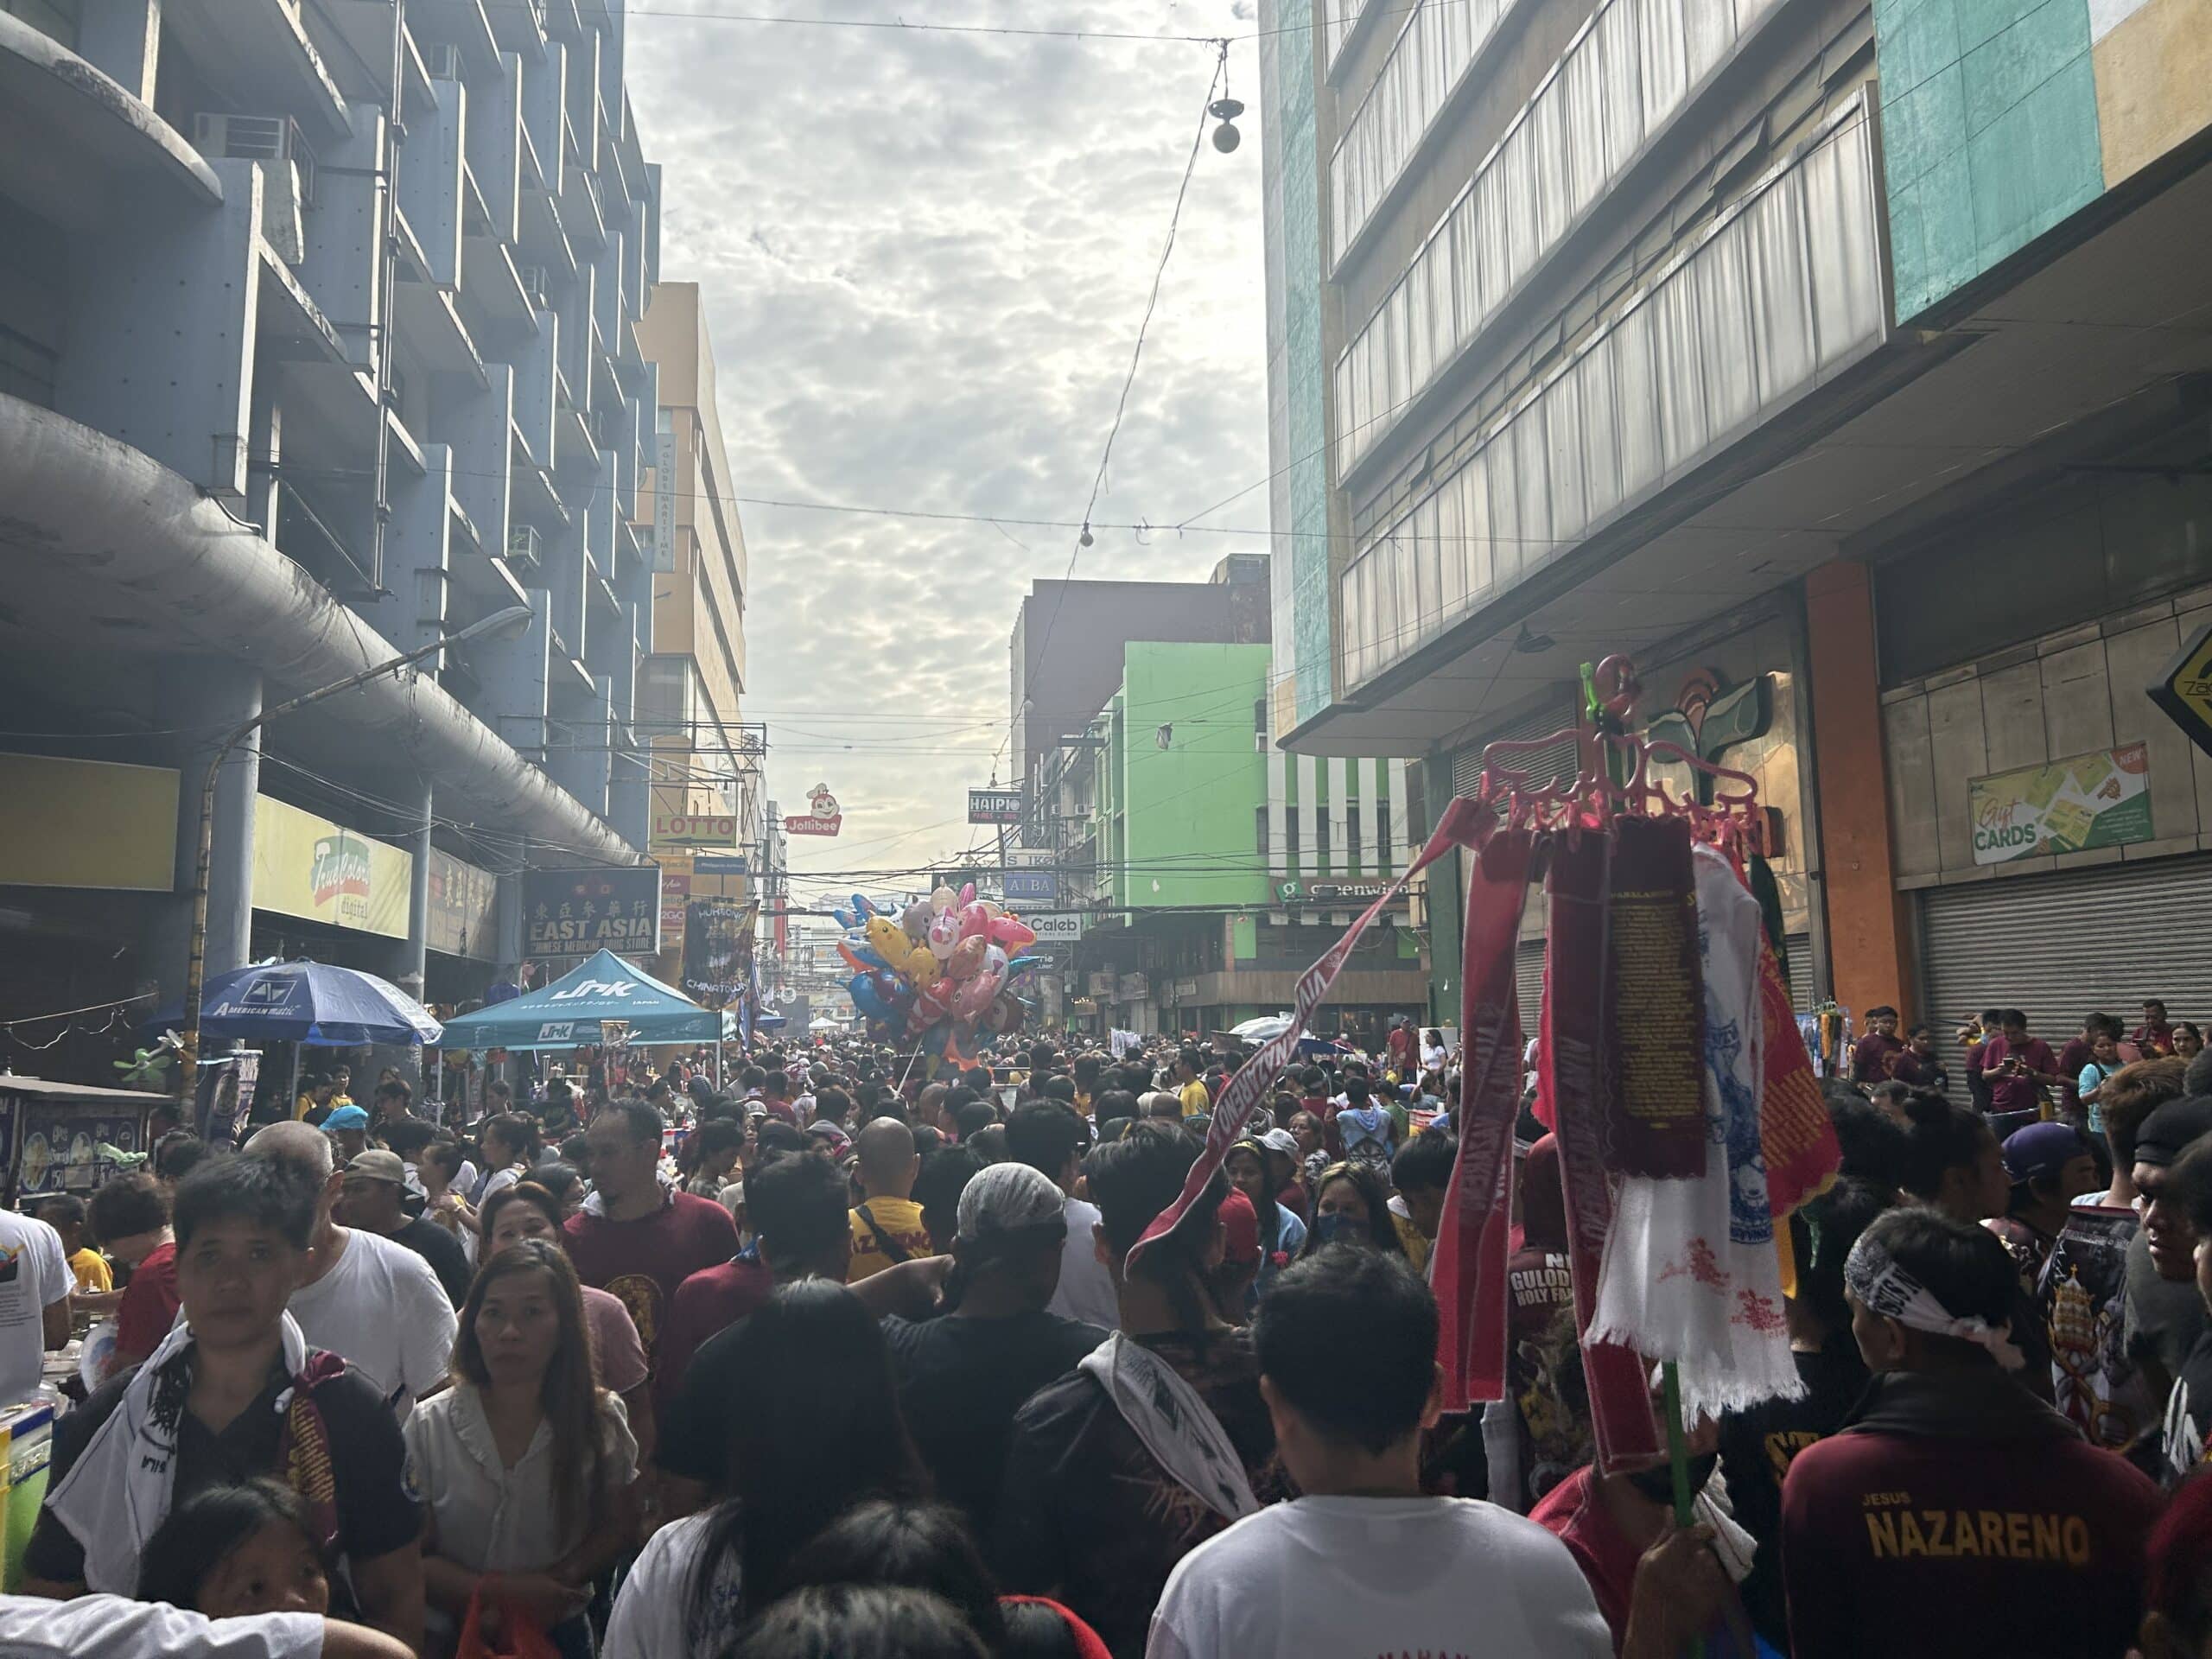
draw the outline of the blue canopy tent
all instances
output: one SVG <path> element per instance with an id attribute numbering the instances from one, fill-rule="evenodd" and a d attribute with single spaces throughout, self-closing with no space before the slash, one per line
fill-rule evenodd
<path id="1" fill-rule="evenodd" d="M 601 1043 L 603 1020 L 626 1021 L 630 1043 L 637 1045 L 719 1041 L 729 1033 L 730 1015 L 702 1007 L 609 951 L 603 949 L 569 974 L 537 990 L 448 1020 L 444 1027 L 444 1046 L 550 1051 Z"/>
<path id="2" fill-rule="evenodd" d="M 284 1041 L 315 1046 L 437 1044 L 442 1034 L 439 1022 L 424 1007 L 386 980 L 357 970 L 307 960 L 257 963 L 212 978 L 202 993 L 201 1039 L 236 1039 L 251 1042 Z M 181 1002 L 160 1007 L 144 1024 L 156 1031 L 182 1023 Z"/>

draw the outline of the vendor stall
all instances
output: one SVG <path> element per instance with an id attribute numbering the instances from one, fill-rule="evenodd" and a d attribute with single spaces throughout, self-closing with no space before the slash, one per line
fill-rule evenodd
<path id="1" fill-rule="evenodd" d="M 610 1024 L 623 1025 L 622 1039 L 633 1046 L 717 1041 L 734 1033 L 734 1020 L 726 1013 L 703 1008 L 604 949 L 561 979 L 528 994 L 457 1017 L 444 1026 L 444 1041 L 457 1046 L 518 1050 L 564 1050 L 602 1045 Z"/>
<path id="2" fill-rule="evenodd" d="M 167 1097 L 147 1092 L 45 1080 L 0 1072 L 0 1192 L 10 1207 L 20 1208 L 29 1198 L 65 1192 L 84 1196 L 146 1152 L 148 1112 L 168 1103 Z"/>

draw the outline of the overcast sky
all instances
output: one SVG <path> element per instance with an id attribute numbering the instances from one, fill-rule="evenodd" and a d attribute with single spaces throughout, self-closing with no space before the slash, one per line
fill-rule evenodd
<path id="1" fill-rule="evenodd" d="M 1030 519 L 1079 519 L 1111 418 L 1216 57 L 1211 47 L 783 26 L 632 12 L 627 70 L 647 158 L 663 164 L 662 276 L 702 284 L 733 476 L 743 495 Z M 768 724 L 770 791 L 790 814 L 823 782 L 842 803 L 842 836 L 792 842 L 799 874 L 918 865 L 969 847 L 964 790 L 1008 771 L 1009 632 L 1031 581 L 1060 576 L 1076 544 L 1072 531 L 746 506 L 741 510 L 750 560 L 745 717 Z M 1250 106 L 1235 155 L 1203 148 L 1096 519 L 1173 524 L 1245 485 L 1260 486 L 1206 522 L 1265 529 L 1267 461 L 1257 64 L 1250 0 L 909 0 L 903 9 L 875 0 L 649 0 L 654 12 L 749 12 L 1231 35 L 1230 92 Z M 1075 566 L 1081 577 L 1202 580 L 1226 552 L 1266 550 L 1261 537 L 1102 531 Z M 1082 625 L 1071 606 L 1054 630 Z"/>

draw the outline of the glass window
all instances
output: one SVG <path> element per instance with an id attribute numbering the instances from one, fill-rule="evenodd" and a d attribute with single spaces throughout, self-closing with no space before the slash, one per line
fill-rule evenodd
<path id="1" fill-rule="evenodd" d="M 1466 551 L 1462 507 L 1464 493 L 1460 476 L 1456 474 L 1446 479 L 1437 493 L 1440 628 L 1446 626 L 1464 613 L 1467 607 Z"/>
<path id="2" fill-rule="evenodd" d="M 1431 639 L 1441 631 L 1443 613 L 1440 592 L 1440 504 L 1433 492 L 1421 505 L 1414 516 L 1416 535 L 1415 591 L 1419 604 L 1411 626 L 1407 632 L 1408 645 Z"/>
<path id="3" fill-rule="evenodd" d="M 1478 450 L 1459 474 L 1465 581 L 1470 609 L 1487 601 L 1493 585 L 1493 562 L 1487 476 L 1484 453 Z"/>

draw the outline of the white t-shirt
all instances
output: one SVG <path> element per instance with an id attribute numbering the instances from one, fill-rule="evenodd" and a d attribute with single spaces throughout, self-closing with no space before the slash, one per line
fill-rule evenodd
<path id="1" fill-rule="evenodd" d="M 1535 1523 L 1484 1502 L 1468 1499 L 1318 1497 L 1274 1504 L 1240 1521 L 1184 1558 L 1170 1577 L 1151 1624 L 1147 1659 L 1211 1659 L 1219 1655 L 1296 1653 L 1309 1659 L 1370 1659 L 1373 1655 L 1446 1650 L 1474 1659 L 1612 1659 L 1613 1643 L 1587 1584 L 1565 1544 Z"/>
<path id="2" fill-rule="evenodd" d="M 1067 1233 L 1058 1286 L 1046 1311 L 1051 1313 L 1093 1324 L 1110 1331 L 1119 1329 L 1118 1300 L 1109 1269 L 1096 1259 L 1095 1230 L 1102 1217 L 1096 1206 L 1071 1196 L 1064 1201 Z"/>
<path id="3" fill-rule="evenodd" d="M 41 1383 L 44 1353 L 43 1314 L 47 1307 L 67 1296 L 74 1283 L 57 1231 L 47 1223 L 16 1212 L 0 1209 L 0 1406 L 31 1398 Z"/>
<path id="4" fill-rule="evenodd" d="M 600 1659 L 664 1659 L 664 1656 L 720 1652 L 737 1629 L 741 1579 L 734 1556 L 724 1562 L 715 1584 L 713 1627 L 694 1638 L 687 1625 L 694 1567 L 706 1541 L 713 1510 L 672 1522 L 655 1533 L 632 1563 L 612 1607 Z"/>
<path id="5" fill-rule="evenodd" d="M 454 1311 L 426 1259 L 410 1249 L 361 1230 L 349 1230 L 345 1250 L 324 1277 L 295 1293 L 288 1306 L 309 1345 L 338 1353 L 378 1386 L 391 1402 L 404 1427 L 415 1401 L 443 1382 L 458 1325 Z"/>
<path id="6" fill-rule="evenodd" d="M 318 1659 L 323 1649 L 325 1619 L 300 1613 L 264 1614 L 214 1620 L 163 1604 L 143 1603 L 111 1594 L 91 1594 L 65 1602 L 20 1595 L 0 1595 L 0 1652 L 14 1659 L 142 1659 L 156 1654 L 172 1659 Z"/>

